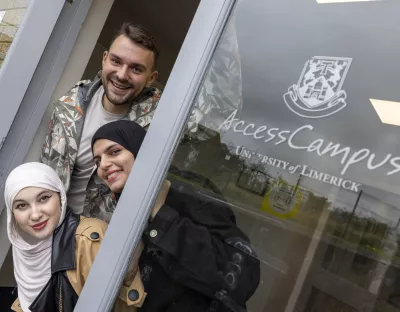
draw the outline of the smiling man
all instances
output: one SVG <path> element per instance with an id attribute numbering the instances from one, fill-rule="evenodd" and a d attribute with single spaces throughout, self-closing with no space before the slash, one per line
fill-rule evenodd
<path id="1" fill-rule="evenodd" d="M 159 53 L 159 49 L 154 38 L 144 28 L 125 22 L 115 36 L 108 51 L 104 52 L 103 56 L 101 76 L 93 81 L 81 81 L 70 91 L 56 102 L 41 157 L 42 162 L 52 167 L 59 175 L 67 191 L 68 203 L 75 213 L 82 213 L 84 207 L 95 205 L 111 212 L 115 207 L 115 203 L 108 188 L 96 180 L 95 169 L 95 164 L 92 158 L 90 143 L 93 135 L 100 126 L 115 120 L 124 119 L 134 120 L 143 127 L 147 127 L 151 121 L 162 92 L 152 86 L 159 73 L 155 70 Z"/>

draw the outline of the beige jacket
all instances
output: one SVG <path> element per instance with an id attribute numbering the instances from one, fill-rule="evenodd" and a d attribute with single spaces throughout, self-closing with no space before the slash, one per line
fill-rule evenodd
<path id="1" fill-rule="evenodd" d="M 81 217 L 80 222 L 76 231 L 76 245 L 75 254 L 76 268 L 72 270 L 67 270 L 67 275 L 70 282 L 78 297 L 82 290 L 90 270 L 101 244 L 103 238 L 107 229 L 107 225 L 104 221 L 92 218 Z M 137 307 L 141 307 L 146 296 L 138 268 L 138 262 L 143 246 L 141 246 L 135 253 L 123 284 L 120 289 L 118 297 L 114 305 L 113 311 L 118 312 L 132 312 L 137 310 Z M 132 290 L 137 290 L 139 294 L 139 298 L 135 301 L 129 300 L 128 293 Z M 13 304 L 11 308 L 13 311 L 22 312 L 18 298 Z M 100 236 L 94 240 L 90 234 L 96 231 Z"/>

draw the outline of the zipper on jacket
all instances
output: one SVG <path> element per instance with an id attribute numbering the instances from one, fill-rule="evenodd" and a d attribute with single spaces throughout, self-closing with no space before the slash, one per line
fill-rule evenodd
<path id="1" fill-rule="evenodd" d="M 60 285 L 60 292 L 59 296 L 60 294 L 59 303 L 59 312 L 63 312 L 63 306 L 62 291 L 62 278 L 60 277 L 61 278 Z"/>

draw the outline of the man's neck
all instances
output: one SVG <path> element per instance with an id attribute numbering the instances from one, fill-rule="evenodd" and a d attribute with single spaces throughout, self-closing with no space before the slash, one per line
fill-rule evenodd
<path id="1" fill-rule="evenodd" d="M 116 105 L 112 103 L 108 100 L 107 96 L 103 95 L 102 101 L 103 107 L 106 111 L 112 114 L 120 115 L 121 114 L 125 114 L 129 112 L 131 105 L 130 103 L 123 104 L 119 105 Z"/>

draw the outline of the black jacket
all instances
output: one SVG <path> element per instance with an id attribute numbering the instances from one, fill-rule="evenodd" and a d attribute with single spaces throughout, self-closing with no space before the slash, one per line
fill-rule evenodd
<path id="1" fill-rule="evenodd" d="M 258 286 L 260 275 L 260 263 L 250 245 L 249 240 L 246 236 L 236 225 L 235 216 L 228 206 L 200 192 L 192 186 L 174 181 L 169 192 L 165 203 L 144 233 L 143 238 L 145 245 L 139 264 L 141 274 L 147 297 L 140 311 L 151 312 L 183 312 L 212 311 L 224 312 L 233 311 L 246 311 L 246 303 Z"/>
<path id="2" fill-rule="evenodd" d="M 73 311 L 78 299 L 78 296 L 70 284 L 66 271 L 75 268 L 75 250 L 76 244 L 75 233 L 80 221 L 80 217 L 67 208 L 65 218 L 63 222 L 55 231 L 53 235 L 51 267 L 52 276 L 29 308 L 33 312 L 46 312 L 69 311 Z M 60 310 L 60 303 L 62 306 L 62 310 Z"/>

